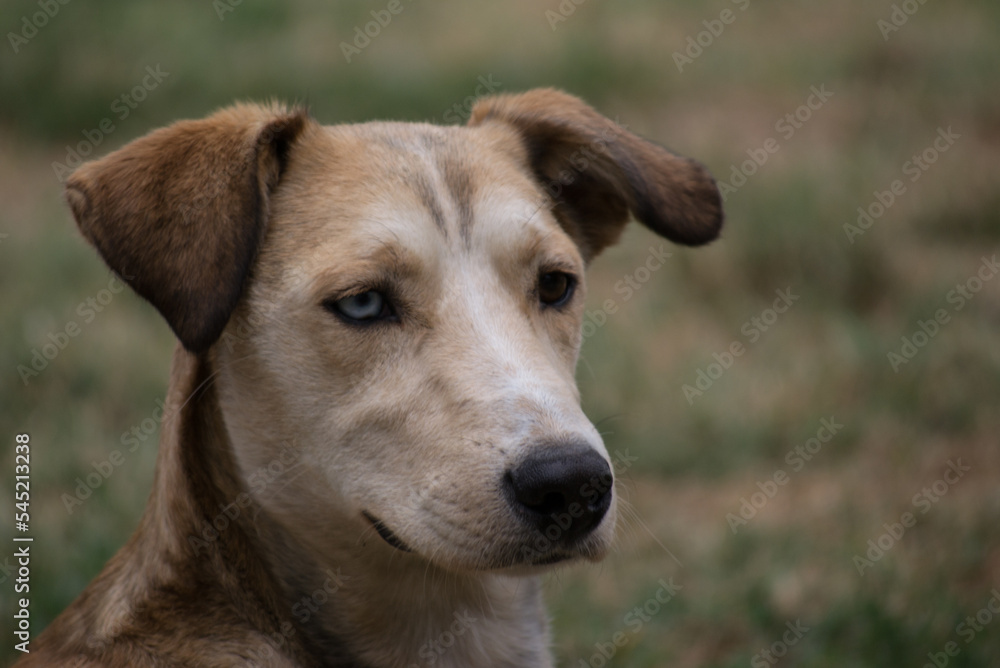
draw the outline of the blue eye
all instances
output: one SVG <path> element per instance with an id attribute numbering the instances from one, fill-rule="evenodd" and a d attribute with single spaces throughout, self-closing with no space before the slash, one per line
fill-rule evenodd
<path id="1" fill-rule="evenodd" d="M 370 321 L 391 315 L 387 301 L 381 293 L 373 290 L 364 292 L 327 303 L 328 308 L 332 307 L 339 313 L 350 320 L 359 321 Z"/>

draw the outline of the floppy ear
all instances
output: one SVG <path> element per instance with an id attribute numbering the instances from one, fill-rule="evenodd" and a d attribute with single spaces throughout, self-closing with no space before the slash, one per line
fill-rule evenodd
<path id="1" fill-rule="evenodd" d="M 630 213 L 648 228 L 671 241 L 687 245 L 705 244 L 718 236 L 723 220 L 721 197 L 715 182 L 705 167 L 696 161 L 678 156 L 629 132 L 573 96 L 553 89 L 537 89 L 525 93 L 484 98 L 474 108 L 468 125 L 473 126 L 494 122 L 507 123 L 519 133 L 526 147 L 530 166 L 536 177 L 555 202 L 555 211 L 561 223 L 576 240 L 587 260 L 618 239 Z"/>
<path id="2" fill-rule="evenodd" d="M 236 105 L 202 120 L 182 121 L 153 132 L 96 161 L 80 166 L 66 182 L 66 196 L 82 234 L 95 246 L 109 267 L 158 309 L 187 350 L 197 353 L 207 350 L 220 335 L 240 295 L 268 219 L 269 195 L 280 179 L 291 145 L 309 121 L 304 110 L 290 112 L 278 106 Z"/>

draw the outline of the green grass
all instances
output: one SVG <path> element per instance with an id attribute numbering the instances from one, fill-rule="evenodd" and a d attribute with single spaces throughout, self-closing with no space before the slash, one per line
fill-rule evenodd
<path id="1" fill-rule="evenodd" d="M 962 648 L 949 666 L 994 666 L 1000 664 L 1000 618 L 966 644 L 955 627 L 982 608 L 1000 582 L 1000 459 L 997 448 L 1000 429 L 1000 276 L 957 312 L 945 300 L 950 289 L 974 275 L 981 258 L 1000 251 L 1000 121 L 998 5 L 985 0 L 926 4 L 886 42 L 876 27 L 894 3 L 752 3 L 694 62 L 678 73 L 671 56 L 733 2 L 585 2 L 552 31 L 543 13 L 559 3 L 406 3 L 406 9 L 348 66 L 339 48 L 376 5 L 298 0 L 283 4 L 242 3 L 220 21 L 209 3 L 69 3 L 15 55 L 5 41 L 0 76 L 0 275 L 0 406 L 0 435 L 30 431 L 33 444 L 33 615 L 37 632 L 71 601 L 133 531 L 148 493 L 156 450 L 153 438 L 70 515 L 60 498 L 120 444 L 121 434 L 151 416 L 165 389 L 173 337 L 151 307 L 129 293 L 118 294 L 92 322 L 83 323 L 77 306 L 106 288 L 111 276 L 76 233 L 51 166 L 107 116 L 117 127 L 93 153 L 99 155 L 177 117 L 198 117 L 235 99 L 274 97 L 307 103 L 322 122 L 435 119 L 474 92 L 478 77 L 492 76 L 504 92 L 545 85 L 563 86 L 644 135 L 705 161 L 722 181 L 821 83 L 835 93 L 727 202 L 728 223 L 722 240 L 705 249 L 679 249 L 628 302 L 612 288 L 643 261 L 656 238 L 638 225 L 593 265 L 589 282 L 592 310 L 614 297 L 621 308 L 585 342 L 578 375 L 585 406 L 610 448 L 640 458 L 620 478 L 626 509 L 617 551 L 598 567 L 569 567 L 546 580 L 560 666 L 579 666 L 622 629 L 630 631 L 608 666 L 746 666 L 799 618 L 811 629 L 777 665 L 808 667 L 922 665 L 953 640 Z M 851 562 L 958 456 L 974 468 L 862 577 Z M 904 163 L 951 125 L 962 137 L 868 230 L 850 244 L 842 227 L 901 175 Z M 831 415 L 845 427 L 734 535 L 726 521 L 818 428 Z M 911 362 L 894 372 L 886 355 L 942 306 L 952 319 Z M 82 330 L 27 386 L 15 371 L 71 320 Z M 690 405 L 682 391 L 735 340 L 747 351 Z M 125 118 L 117 119 L 110 105 L 158 64 L 171 74 Z M 790 288 L 801 298 L 752 344 L 740 329 L 772 304 L 775 290 Z M 634 634 L 625 617 L 668 577 L 684 587 Z M 5 33 L 38 7 L 25 1 L 6 12 Z M 11 619 L 11 581 L 0 582 L 0 617 Z M 4 464 L 0 499 L 12 498 L 10 468 Z M 15 658 L 5 630 L 0 663 Z M 3 540 L 14 531 L 6 510 L 0 516 Z"/>

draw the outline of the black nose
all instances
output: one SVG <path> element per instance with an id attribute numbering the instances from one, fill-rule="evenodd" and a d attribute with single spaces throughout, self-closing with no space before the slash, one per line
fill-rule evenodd
<path id="1" fill-rule="evenodd" d="M 506 473 L 504 483 L 511 504 L 522 518 L 546 535 L 552 542 L 567 545 L 587 534 L 598 525 L 608 510 L 612 498 L 613 476 L 606 460 L 588 445 L 580 443 L 534 446 L 532 454 Z"/>

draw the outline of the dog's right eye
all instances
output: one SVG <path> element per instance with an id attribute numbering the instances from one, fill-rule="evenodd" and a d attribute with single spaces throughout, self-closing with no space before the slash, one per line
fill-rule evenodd
<path id="1" fill-rule="evenodd" d="M 377 320 L 391 318 L 394 314 L 387 299 L 381 293 L 374 290 L 370 290 L 339 299 L 330 299 L 324 302 L 324 307 L 347 320 L 351 322 L 369 322 Z"/>

